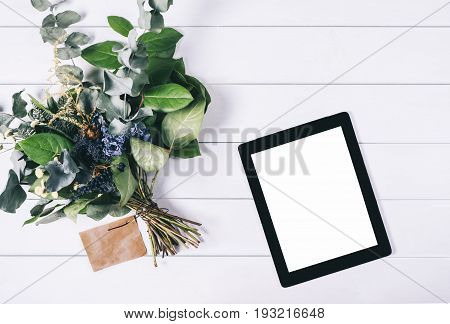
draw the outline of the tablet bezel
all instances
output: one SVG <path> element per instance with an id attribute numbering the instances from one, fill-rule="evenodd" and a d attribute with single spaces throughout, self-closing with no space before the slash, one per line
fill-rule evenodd
<path id="1" fill-rule="evenodd" d="M 343 112 L 285 130 L 239 145 L 239 151 L 244 168 L 263 227 L 281 285 L 287 287 L 314 279 L 390 255 L 392 251 L 373 190 L 370 181 L 350 118 L 349 113 Z M 340 126 L 343 132 L 368 213 L 378 245 L 293 271 L 289 273 L 282 251 L 258 177 L 251 155 L 265 150 L 332 129 Z"/>

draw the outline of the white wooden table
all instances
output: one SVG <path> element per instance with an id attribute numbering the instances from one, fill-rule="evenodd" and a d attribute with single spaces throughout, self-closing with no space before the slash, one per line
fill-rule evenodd
<path id="1" fill-rule="evenodd" d="M 15 303 L 292 303 L 437 303 L 450 300 L 450 6 L 445 6 L 446 0 L 309 1 L 229 0 L 177 0 L 166 17 L 166 24 L 175 27 L 185 34 L 176 55 L 184 57 L 189 71 L 207 84 L 214 100 L 203 127 L 218 129 L 213 137 L 210 131 L 201 134 L 203 157 L 192 161 L 171 161 L 158 186 L 159 204 L 204 224 L 204 242 L 198 250 L 182 250 L 178 256 L 159 260 L 160 266 L 154 270 L 150 256 L 96 273 L 92 272 L 78 235 L 79 231 L 95 226 L 96 222 L 81 217 L 77 225 L 67 220 L 45 226 L 20 227 L 34 202 L 27 202 L 17 215 L 1 213 L 0 218 L 0 300 Z M 249 138 L 243 136 L 247 128 L 286 128 L 341 111 L 347 111 L 351 114 L 394 250 L 387 263 L 376 261 L 284 290 L 279 284 L 251 195 L 238 158 L 237 144 Z M 51 47 L 42 44 L 36 24 L 40 24 L 43 15 L 35 11 L 26 0 L 3 0 L 0 4 L 0 105 L 5 111 L 11 110 L 11 94 L 24 88 L 42 98 L 51 62 Z M 99 41 L 117 38 L 106 26 L 106 15 L 121 15 L 136 22 L 136 1 L 79 0 L 68 5 L 86 14 L 85 18 L 75 29 L 82 30 Z M 8 154 L 0 155 L 1 183 L 5 183 L 9 165 Z M 193 176 L 174 171 L 187 168 Z M 215 167 L 213 174 L 197 173 Z"/>

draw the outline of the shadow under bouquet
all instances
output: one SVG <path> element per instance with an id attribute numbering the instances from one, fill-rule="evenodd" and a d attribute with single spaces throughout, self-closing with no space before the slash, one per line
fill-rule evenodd
<path id="1" fill-rule="evenodd" d="M 0 113 L 0 131 L 5 139 L 13 143 L 11 159 L 15 168 L 10 170 L 6 187 L 0 197 L 0 209 L 13 214 L 27 198 L 27 190 L 41 198 L 30 211 L 31 216 L 24 224 L 45 224 L 64 218 L 76 219 L 79 214 L 99 221 L 108 215 L 119 217 L 132 213 L 146 222 L 155 264 L 157 255 L 177 254 L 177 246 L 183 245 L 197 247 L 200 242 L 198 228 L 201 224 L 173 215 L 156 204 L 153 198 L 154 185 L 159 171 L 169 158 L 191 158 L 201 155 L 197 139 L 210 97 L 205 87 L 196 79 L 186 74 L 182 57 L 174 60 L 176 45 L 183 35 L 171 28 L 165 28 L 162 13 L 168 10 L 173 0 L 137 0 L 139 11 L 139 28 L 135 28 L 125 17 L 108 16 L 109 27 L 124 37 L 122 41 L 106 41 L 81 49 L 90 42 L 88 36 L 77 31 L 68 32 L 66 28 L 80 21 L 80 14 L 70 10 L 56 13 L 58 5 L 45 0 L 31 0 L 32 5 L 41 12 L 47 11 L 40 32 L 43 42 L 53 45 L 54 61 L 52 75 L 55 91 L 47 90 L 44 103 L 29 95 L 29 103 L 22 98 L 22 91 L 13 95 L 12 114 Z M 85 80 L 83 71 L 73 60 L 80 57 L 101 71 L 103 81 L 98 83 Z"/>

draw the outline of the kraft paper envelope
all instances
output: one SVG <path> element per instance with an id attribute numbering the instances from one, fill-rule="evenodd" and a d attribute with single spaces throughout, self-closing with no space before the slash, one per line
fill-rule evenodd
<path id="1" fill-rule="evenodd" d="M 141 233 L 137 225 L 136 218 L 133 216 L 120 219 L 120 220 L 85 231 L 79 233 L 84 246 L 87 252 L 89 260 L 94 271 L 98 271 L 111 266 L 144 256 L 147 252 L 145 245 L 142 238 Z"/>

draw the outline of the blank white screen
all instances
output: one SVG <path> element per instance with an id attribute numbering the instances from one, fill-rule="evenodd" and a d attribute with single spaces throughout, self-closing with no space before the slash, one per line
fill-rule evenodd
<path id="1" fill-rule="evenodd" d="M 376 246 L 377 242 L 341 127 L 337 127 L 302 139 L 253 154 L 252 157 L 289 272 L 290 272 L 371 247 Z"/>

